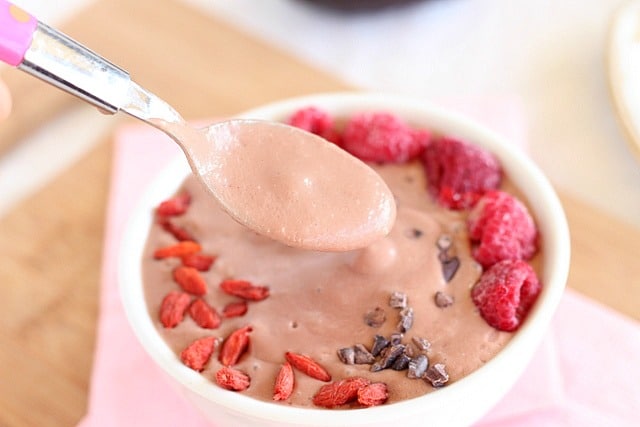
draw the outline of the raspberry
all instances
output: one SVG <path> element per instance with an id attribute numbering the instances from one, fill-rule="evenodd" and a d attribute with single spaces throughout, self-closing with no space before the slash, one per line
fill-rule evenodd
<path id="1" fill-rule="evenodd" d="M 450 137 L 443 137 L 430 143 L 427 147 L 422 158 L 425 168 L 430 191 L 442 206 L 456 210 L 465 209 L 473 206 L 486 191 L 498 188 L 502 178 L 502 171 L 498 160 L 489 152 L 481 148 Z"/>
<path id="2" fill-rule="evenodd" d="M 398 117 L 390 113 L 376 112 L 355 114 L 347 123 L 343 135 L 343 148 L 350 153 L 364 161 L 403 163 L 418 157 L 429 143 L 431 139 L 431 133 L 425 130 L 414 130 Z"/>
<path id="3" fill-rule="evenodd" d="M 503 191 L 496 190 L 488 192 L 481 198 L 470 212 L 468 219 L 469 238 L 476 245 L 473 249 L 473 258 L 486 268 L 499 261 L 507 259 L 517 260 L 519 259 L 528 260 L 536 253 L 538 244 L 538 232 L 534 221 L 525 205 L 512 195 Z"/>
<path id="4" fill-rule="evenodd" d="M 306 107 L 298 110 L 292 114 L 288 121 L 289 125 L 294 126 L 322 137 L 337 145 L 341 145 L 341 138 L 339 133 L 335 130 L 333 117 L 327 112 L 316 107 Z"/>
<path id="5" fill-rule="evenodd" d="M 478 308 L 482 317 L 494 328 L 505 331 L 515 331 L 526 316 L 541 290 L 541 286 L 535 272 L 527 262 L 520 260 L 504 260 L 495 264 L 485 271 L 471 290 L 471 296 L 474 303 Z"/>

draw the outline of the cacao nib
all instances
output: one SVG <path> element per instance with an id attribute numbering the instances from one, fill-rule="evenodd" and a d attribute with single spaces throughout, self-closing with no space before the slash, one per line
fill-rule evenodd
<path id="1" fill-rule="evenodd" d="M 355 364 L 355 351 L 353 347 L 345 347 L 347 348 L 342 348 L 338 350 L 338 356 L 340 360 L 344 363 L 348 365 L 352 365 Z"/>
<path id="2" fill-rule="evenodd" d="M 371 354 L 375 357 L 377 357 L 381 353 L 383 349 L 390 345 L 390 341 L 388 340 L 383 336 L 379 335 L 375 335 L 374 338 L 374 342 L 371 350 Z"/>
<path id="3" fill-rule="evenodd" d="M 400 313 L 400 322 L 398 323 L 397 328 L 400 332 L 404 333 L 408 331 L 412 327 L 414 319 L 414 315 L 413 310 L 410 306 L 406 308 L 401 310 Z"/>
<path id="4" fill-rule="evenodd" d="M 402 309 L 406 308 L 407 304 L 407 297 L 406 293 L 396 291 L 392 293 L 389 302 L 390 307 L 395 308 Z"/>
<path id="5" fill-rule="evenodd" d="M 405 354 L 411 358 L 413 358 L 416 354 L 415 346 L 409 345 L 407 345 L 405 349 Z"/>
<path id="6" fill-rule="evenodd" d="M 378 328 L 383 325 L 386 320 L 386 315 L 384 311 L 381 307 L 377 307 L 365 314 L 365 323 L 369 326 L 376 328 Z"/>
<path id="7" fill-rule="evenodd" d="M 405 231 L 405 236 L 409 237 L 407 238 L 417 239 L 421 238 L 423 236 L 424 232 L 421 230 L 416 228 L 412 228 Z"/>
<path id="8" fill-rule="evenodd" d="M 397 371 L 401 371 L 407 369 L 410 361 L 412 359 L 405 353 L 401 353 L 395 360 L 391 368 L 392 369 Z"/>
<path id="9" fill-rule="evenodd" d="M 445 368 L 445 364 L 438 363 L 430 367 L 429 367 L 425 373 L 424 378 L 427 381 L 434 387 L 442 387 L 449 380 L 449 376 Z"/>
<path id="10" fill-rule="evenodd" d="M 421 354 L 411 359 L 408 363 L 408 368 L 407 377 L 411 379 L 415 379 L 422 378 L 427 370 L 429 366 L 429 361 L 427 355 Z"/>
<path id="11" fill-rule="evenodd" d="M 442 261 L 441 260 L 443 278 L 444 278 L 446 282 L 450 282 L 453 278 L 458 270 L 460 266 L 460 262 L 459 257 L 455 256 Z"/>
<path id="12" fill-rule="evenodd" d="M 402 333 L 395 332 L 397 333 L 392 333 L 389 340 L 391 345 L 395 345 L 400 344 L 404 336 Z"/>
<path id="13" fill-rule="evenodd" d="M 381 356 L 379 360 L 374 363 L 371 367 L 371 372 L 376 372 L 385 369 L 390 368 L 398 357 L 405 352 L 404 351 L 405 345 L 401 344 L 389 347 L 385 349 Z"/>
<path id="14" fill-rule="evenodd" d="M 369 351 L 363 344 L 357 344 L 353 347 L 354 353 L 354 358 L 355 364 L 372 364 L 375 360 L 374 356 Z"/>
<path id="15" fill-rule="evenodd" d="M 430 349 L 431 343 L 426 339 L 418 336 L 414 336 L 412 339 L 413 342 L 418 349 L 422 351 L 427 351 Z"/>
<path id="16" fill-rule="evenodd" d="M 440 251 L 445 252 L 451 247 L 452 243 L 452 238 L 450 235 L 446 234 L 442 234 L 438 239 L 436 243 L 436 245 Z"/>
<path id="17" fill-rule="evenodd" d="M 444 308 L 449 306 L 453 304 L 454 300 L 455 299 L 451 296 L 440 291 L 437 291 L 434 297 L 435 302 L 436 306 L 440 308 Z"/>

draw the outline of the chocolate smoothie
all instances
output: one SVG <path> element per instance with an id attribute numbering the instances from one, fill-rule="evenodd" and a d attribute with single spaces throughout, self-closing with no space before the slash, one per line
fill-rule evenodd
<path id="1" fill-rule="evenodd" d="M 156 222 L 151 229 L 143 260 L 145 291 L 149 313 L 160 333 L 178 357 L 181 351 L 197 338 L 215 336 L 221 341 L 233 331 L 248 324 L 252 327 L 249 349 L 234 367 L 251 376 L 251 386 L 241 393 L 257 399 L 272 401 L 274 381 L 288 351 L 308 355 L 327 369 L 334 380 L 357 376 L 388 384 L 389 403 L 420 396 L 438 389 L 428 381 L 408 378 L 407 370 L 384 369 L 375 372 L 371 364 L 347 364 L 338 356 L 339 350 L 361 344 L 371 351 L 376 334 L 389 338 L 403 329 L 404 334 L 395 336 L 410 355 L 424 354 L 432 367 L 442 363 L 448 376 L 448 383 L 454 382 L 477 369 L 500 351 L 514 334 L 493 329 L 482 319 L 470 298 L 470 290 L 482 273 L 481 267 L 473 260 L 466 228 L 466 211 L 449 210 L 437 205 L 429 195 L 423 166 L 418 160 L 400 165 L 371 165 L 385 181 L 395 197 L 397 212 L 395 224 L 389 234 L 363 249 L 344 252 L 318 252 L 292 248 L 254 233 L 233 220 L 192 176 L 186 179 L 181 190 L 191 194 L 191 204 L 186 214 L 172 218 L 173 222 L 193 235 L 202 246 L 202 253 L 217 256 L 213 266 L 202 274 L 208 285 L 204 300 L 220 313 L 225 304 L 239 300 L 218 288 L 221 281 L 229 278 L 246 280 L 270 289 L 269 297 L 261 301 L 248 303 L 248 311 L 243 316 L 225 319 L 217 329 L 202 329 L 188 315 L 174 328 L 164 328 L 157 316 L 165 294 L 179 289 L 172 277 L 172 270 L 180 264 L 180 258 L 154 259 L 153 254 L 157 248 L 174 244 L 176 239 Z M 296 372 L 294 391 L 290 398 L 277 404 L 310 407 L 315 393 L 325 383 Z M 217 356 L 219 346 L 201 373 L 211 379 L 221 366 Z M 406 306 L 397 300 L 398 293 L 406 295 Z"/>

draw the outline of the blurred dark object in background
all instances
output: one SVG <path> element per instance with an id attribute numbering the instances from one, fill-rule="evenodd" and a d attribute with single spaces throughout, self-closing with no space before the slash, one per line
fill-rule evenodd
<path id="1" fill-rule="evenodd" d="M 346 12 L 355 12 L 372 11 L 420 2 L 427 0 L 297 0 L 321 7 Z"/>

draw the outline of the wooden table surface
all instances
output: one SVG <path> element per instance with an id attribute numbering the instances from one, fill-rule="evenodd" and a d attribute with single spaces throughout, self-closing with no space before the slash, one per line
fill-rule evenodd
<path id="1" fill-rule="evenodd" d="M 108 139 L 101 142 L 84 158 L 0 219 L 0 375 L 0 426 L 74 426 L 86 411 L 95 337 L 104 224 L 110 173 L 111 144 Z M 287 55 L 223 23 L 169 0 L 99 0 L 61 28 L 69 34 L 130 71 L 136 80 L 171 103 L 188 118 L 229 115 L 266 102 L 307 93 L 348 89 L 346 84 Z M 640 230 L 601 213 L 566 195 L 561 195 L 572 233 L 572 258 L 569 286 L 635 319 L 640 319 L 640 267 L 636 254 L 640 240 Z M 12 69 L 3 74 L 15 96 L 15 114 L 0 130 L 0 155 L 31 130 L 80 102 Z M 124 119 L 113 117 L 114 127 Z"/>

